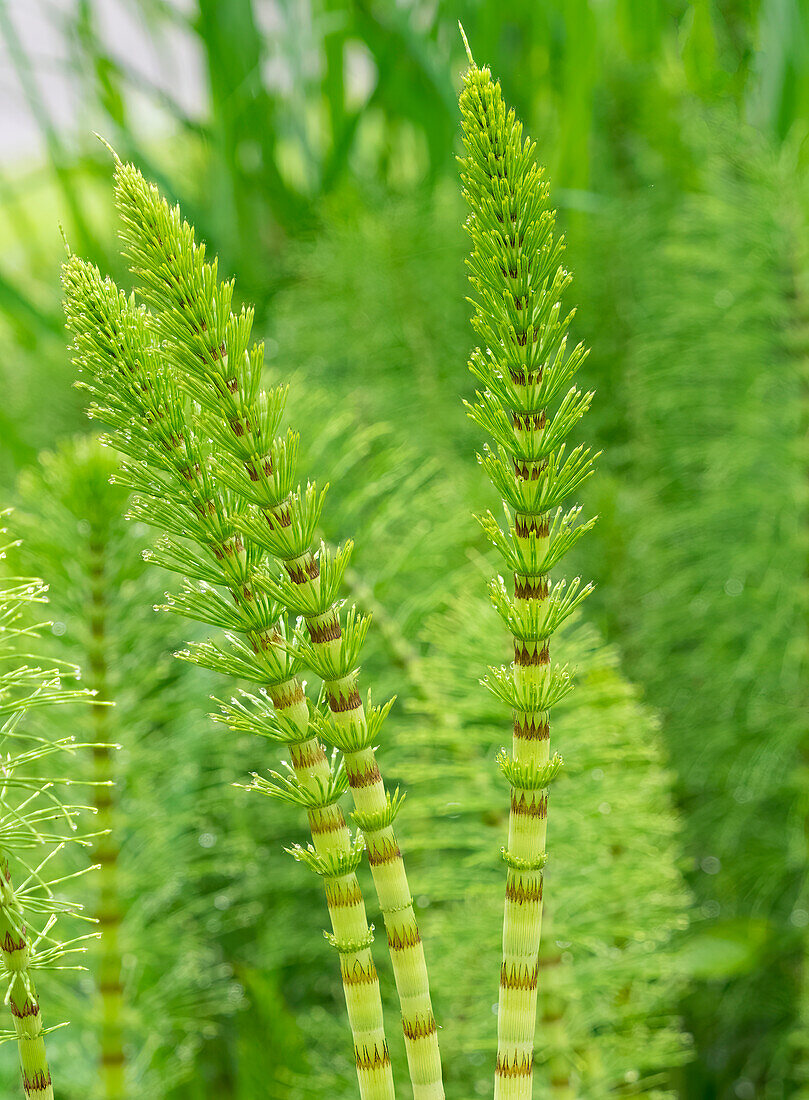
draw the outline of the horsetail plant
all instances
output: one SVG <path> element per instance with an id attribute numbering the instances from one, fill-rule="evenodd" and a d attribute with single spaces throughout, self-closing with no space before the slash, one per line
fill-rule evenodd
<path id="1" fill-rule="evenodd" d="M 349 541 L 333 553 L 313 543 L 326 492 L 309 483 L 304 491 L 294 485 L 299 436 L 292 431 L 275 438 L 284 408 L 287 388 L 262 389 L 263 344 L 251 344 L 252 310 L 231 311 L 233 283 L 218 280 L 217 262 L 206 263 L 204 246 L 195 243 L 193 229 L 131 165 L 116 164 L 116 199 L 123 223 L 122 238 L 143 298 L 153 308 L 155 329 L 180 384 L 197 397 L 202 422 L 215 443 L 213 461 L 218 478 L 248 506 L 240 520 L 240 535 L 282 566 L 281 578 L 268 569 L 256 578 L 266 597 L 305 623 L 306 635 L 296 634 L 294 645 L 303 662 L 322 679 L 328 713 L 311 708 L 315 731 L 344 756 L 346 780 L 354 799 L 353 819 L 367 842 L 370 867 L 385 924 L 401 1009 L 406 1051 L 415 1100 L 441 1100 L 444 1094 L 437 1034 L 424 953 L 394 823 L 403 798 L 387 791 L 375 758 L 375 738 L 391 706 L 373 707 L 369 693 L 367 711 L 359 691 L 358 662 L 370 620 L 352 607 L 343 615 L 340 592 L 353 545 Z M 286 699 L 280 695 L 273 705 L 283 711 Z"/>
<path id="2" fill-rule="evenodd" d="M 247 693 L 222 704 L 222 718 L 230 727 L 286 744 L 292 762 L 289 776 L 255 777 L 254 788 L 303 807 L 307 813 L 313 844 L 291 852 L 322 877 L 332 925 L 331 941 L 338 950 L 362 1100 L 393 1100 L 393 1080 L 383 1021 L 379 982 L 371 951 L 372 936 L 356 871 L 362 856 L 362 836 L 351 837 L 338 800 L 347 787 L 341 763 L 327 756 L 317 736 L 299 675 L 302 665 L 290 626 L 278 603 L 266 594 L 263 578 L 265 552 L 243 532 L 249 509 L 242 496 L 218 476 L 212 443 L 195 429 L 202 411 L 167 363 L 159 345 L 154 318 L 91 265 L 72 255 L 64 267 L 65 306 L 78 366 L 95 401 L 90 412 L 113 428 L 112 442 L 127 457 L 123 475 L 136 494 L 131 513 L 165 532 L 151 558 L 186 579 L 182 593 L 168 605 L 175 611 L 226 631 L 227 645 L 214 641 L 198 644 L 185 655 L 210 669 L 259 685 L 258 694 Z M 385 715 L 377 710 L 374 734 Z M 274 417 L 272 407 L 265 406 L 263 415 Z"/>
<path id="3" fill-rule="evenodd" d="M 494 1100 L 531 1100 L 546 842 L 548 789 L 563 764 L 559 754 L 550 755 L 550 709 L 573 689 L 569 668 L 550 665 L 549 638 L 591 592 L 591 586 L 550 580 L 550 572 L 593 522 L 577 523 L 580 507 L 562 508 L 563 501 L 591 475 L 594 456 L 582 445 L 566 453 L 566 438 L 593 398 L 573 385 L 556 403 L 586 355 L 582 345 L 566 349 L 573 312 L 562 314 L 561 297 L 572 278 L 560 263 L 564 242 L 555 233 L 555 214 L 549 206 L 549 188 L 513 110 L 506 110 L 500 87 L 487 68 L 477 67 L 468 48 L 469 64 L 460 97 L 465 154 L 460 163 L 465 195 L 470 211 L 466 226 L 473 244 L 469 263 L 474 309 L 473 326 L 485 347 L 474 351 L 468 367 L 482 386 L 468 414 L 497 444 L 496 450 L 486 445 L 479 460 L 503 500 L 505 530 L 489 511 L 480 519 L 484 531 L 514 576 L 512 593 L 501 576 L 491 582 L 489 597 L 514 640 L 514 664 L 490 670 L 484 685 L 514 712 L 512 751 L 502 750 L 497 762 L 511 789 L 508 841 L 502 852 L 507 870 Z"/>
<path id="4" fill-rule="evenodd" d="M 39 972 L 46 969 L 83 969 L 64 963 L 65 957 L 85 950 L 86 935 L 62 942 L 53 931 L 61 914 L 79 915 L 82 907 L 58 896 L 55 889 L 76 874 L 49 878 L 46 867 L 70 841 L 89 846 L 91 838 L 77 833 L 76 819 L 86 807 L 63 803 L 58 790 L 67 780 L 41 774 L 45 759 L 80 748 L 70 736 L 51 741 L 18 728 L 31 709 L 90 700 L 91 691 L 64 688 L 62 680 L 78 677 L 78 669 L 68 664 L 47 667 L 26 652 L 29 640 L 39 629 L 25 618 L 31 607 L 45 601 L 46 586 L 40 581 L 7 576 L 0 584 L 0 731 L 2 738 L 2 780 L 0 784 L 0 982 L 14 1027 L 0 1037 L 17 1041 L 25 1100 L 53 1100 L 54 1093 L 44 1037 L 55 1028 L 45 1028 L 36 981 Z M 29 863 L 28 852 L 37 853 Z"/>

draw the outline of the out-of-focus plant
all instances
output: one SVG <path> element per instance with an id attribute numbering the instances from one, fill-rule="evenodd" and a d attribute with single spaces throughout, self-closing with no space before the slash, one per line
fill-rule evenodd
<path id="1" fill-rule="evenodd" d="M 695 193 L 616 211 L 615 240 L 622 242 L 601 273 L 607 317 L 617 296 L 624 305 L 623 331 L 614 348 L 621 361 L 607 414 L 624 438 L 601 512 L 604 518 L 596 564 L 611 631 L 624 639 L 627 669 L 661 715 L 684 815 L 697 915 L 687 950 L 696 983 L 685 1005 L 698 1050 L 687 1087 L 696 1093 L 779 1095 L 793 1076 L 796 1050 L 788 1039 L 797 1029 L 808 919 L 805 779 L 809 586 L 809 500 L 806 483 L 807 239 L 800 177 L 793 156 L 778 152 L 724 111 L 718 117 L 690 119 L 691 140 L 701 171 Z"/>
<path id="2" fill-rule="evenodd" d="M 62 1091 L 113 1100 L 153 1095 L 174 1087 L 192 1070 L 200 1043 L 214 1034 L 216 1017 L 234 1007 L 215 940 L 202 937 L 206 895 L 218 877 L 197 840 L 204 830 L 200 798 L 218 759 L 210 744 L 201 763 L 206 724 L 199 706 L 200 676 L 176 663 L 152 605 L 164 595 L 143 559 L 145 527 L 124 521 L 129 491 L 111 480 L 119 467 L 119 458 L 92 438 L 78 439 L 43 457 L 20 481 L 17 520 L 23 537 L 21 563 L 51 577 L 51 604 L 59 625 L 49 644 L 50 652 L 80 663 L 88 686 L 110 706 L 95 706 L 83 740 L 91 742 L 95 808 L 101 836 L 91 856 L 100 864 L 95 899 L 86 907 L 99 920 L 102 933 L 94 961 L 97 1002 L 88 1014 L 84 1005 L 70 1014 L 81 1021 L 61 1047 L 73 1073 Z M 86 1051 L 98 1049 L 96 1078 Z M 120 742 L 124 752 L 112 754 L 109 742 Z M 162 1023 L 156 1034 L 153 1020 L 159 1011 Z"/>

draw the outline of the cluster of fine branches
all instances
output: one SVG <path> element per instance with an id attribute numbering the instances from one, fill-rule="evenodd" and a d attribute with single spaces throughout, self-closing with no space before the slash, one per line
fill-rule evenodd
<path id="1" fill-rule="evenodd" d="M 61 796 L 68 779 L 60 772 L 43 779 L 43 768 L 83 747 L 71 736 L 50 740 L 28 730 L 31 712 L 91 699 L 89 691 L 64 686 L 79 675 L 75 666 L 42 661 L 29 650 L 43 624 L 35 622 L 32 611 L 45 600 L 46 586 L 39 580 L 7 576 L 0 582 L 0 825 L 0 982 L 10 1025 L 1 1036 L 17 1042 L 24 1095 L 29 1100 L 53 1100 L 54 1092 L 44 1038 L 55 1028 L 44 1023 L 38 986 L 40 972 L 55 969 L 81 969 L 69 957 L 86 950 L 85 941 L 97 934 L 93 932 L 63 941 L 56 927 L 59 918 L 68 915 L 81 916 L 82 906 L 64 899 L 61 884 L 84 873 L 60 874 L 51 870 L 52 862 L 68 842 L 89 845 L 94 834 L 79 834 L 77 819 L 88 807 L 65 802 Z"/>

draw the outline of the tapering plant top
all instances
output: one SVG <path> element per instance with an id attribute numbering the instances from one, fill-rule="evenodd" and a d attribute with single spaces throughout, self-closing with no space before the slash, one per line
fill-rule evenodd
<path id="1" fill-rule="evenodd" d="M 552 634 L 590 592 L 592 586 L 550 580 L 550 572 L 593 521 L 577 524 L 580 508 L 561 506 L 592 472 L 593 455 L 582 445 L 569 450 L 564 441 L 593 398 L 571 382 L 586 353 L 580 344 L 568 352 L 567 337 L 574 312 L 563 313 L 561 299 L 571 277 L 561 264 L 563 242 L 555 233 L 555 214 L 549 204 L 549 188 L 513 110 L 506 110 L 500 87 L 487 68 L 478 68 L 471 56 L 460 98 L 465 155 L 460 162 L 464 191 L 470 210 L 466 225 L 473 245 L 469 263 L 474 309 L 473 325 L 484 346 L 471 355 L 470 370 L 481 384 L 475 404 L 468 406 L 471 418 L 495 441 L 496 450 L 487 445 L 479 459 L 501 497 L 506 518 L 502 528 L 490 512 L 481 517 L 482 527 L 514 577 L 510 590 L 501 576 L 490 582 L 491 601 L 513 638 L 514 664 L 491 670 L 485 682 L 494 695 L 512 708 L 514 719 L 511 751 L 502 750 L 497 761 L 511 790 L 508 844 L 502 849 L 507 871 L 495 1086 L 495 1100 L 529 1100 L 531 1095 L 546 839 L 547 789 L 562 765 L 561 757 L 550 755 L 550 709 L 573 687 L 567 668 L 550 665 L 549 642 Z"/>

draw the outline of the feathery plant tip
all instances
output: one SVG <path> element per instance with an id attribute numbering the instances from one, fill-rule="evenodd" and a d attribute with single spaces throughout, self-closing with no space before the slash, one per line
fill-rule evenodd
<path id="1" fill-rule="evenodd" d="M 468 263 L 474 310 L 472 324 L 483 345 L 472 354 L 468 368 L 481 386 L 468 415 L 497 445 L 485 445 L 480 461 L 503 500 L 505 530 L 489 511 L 479 521 L 514 578 L 509 588 L 501 576 L 490 582 L 490 600 L 513 639 L 513 664 L 491 671 L 484 684 L 514 712 L 512 751 L 501 750 L 497 763 L 511 790 L 508 841 L 502 852 L 507 869 L 494 1100 L 531 1100 L 543 897 L 548 789 L 562 767 L 561 757 L 550 754 L 550 711 L 573 688 L 568 670 L 551 664 L 550 638 L 593 589 L 577 580 L 551 582 L 549 572 L 593 522 L 579 523 L 579 506 L 563 509 L 563 502 L 591 475 L 595 456 L 583 445 L 567 450 L 565 440 L 589 406 L 593 395 L 579 390 L 571 380 L 587 354 L 581 344 L 568 351 L 568 334 L 574 311 L 563 313 L 561 299 L 572 278 L 561 263 L 563 243 L 556 231 L 547 183 L 513 110 L 508 110 L 488 68 L 477 68 L 464 35 L 470 66 L 464 78 L 460 99 L 465 154 L 460 160 L 464 194 L 470 210 L 466 224 L 472 245 Z"/>

